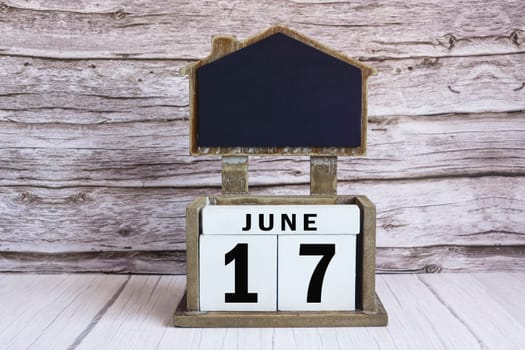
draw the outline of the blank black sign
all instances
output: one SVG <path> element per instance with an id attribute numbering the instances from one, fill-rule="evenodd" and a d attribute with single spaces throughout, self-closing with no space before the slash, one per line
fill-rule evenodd
<path id="1" fill-rule="evenodd" d="M 360 69 L 283 34 L 278 33 L 201 67 L 197 71 L 197 145 L 203 147 L 356 147 L 361 145 L 361 112 L 362 74 Z"/>

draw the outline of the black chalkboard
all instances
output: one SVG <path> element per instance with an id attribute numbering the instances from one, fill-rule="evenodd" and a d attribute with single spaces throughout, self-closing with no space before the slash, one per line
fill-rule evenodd
<path id="1" fill-rule="evenodd" d="M 196 71 L 197 95 L 197 145 L 203 147 L 358 147 L 361 143 L 362 73 L 360 69 L 281 33 L 278 33 L 201 67 Z"/>

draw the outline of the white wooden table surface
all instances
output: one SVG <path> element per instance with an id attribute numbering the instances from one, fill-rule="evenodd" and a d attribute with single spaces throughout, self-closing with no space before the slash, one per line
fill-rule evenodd
<path id="1" fill-rule="evenodd" d="M 525 349 L 525 273 L 478 273 L 471 274 L 383 275 L 377 277 L 377 291 L 389 313 L 389 324 L 387 328 L 249 329 L 182 329 L 169 326 L 169 320 L 183 293 L 185 282 L 184 276 L 106 275 L 77 274 L 61 275 L 0 274 L 0 349 L 255 349 L 507 349 Z"/>

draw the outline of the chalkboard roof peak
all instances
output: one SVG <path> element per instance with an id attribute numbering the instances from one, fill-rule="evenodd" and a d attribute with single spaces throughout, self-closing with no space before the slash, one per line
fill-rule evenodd
<path id="1" fill-rule="evenodd" d="M 319 42 L 284 25 L 274 25 L 266 30 L 244 40 L 240 41 L 234 36 L 230 35 L 216 35 L 212 37 L 212 50 L 209 56 L 182 68 L 182 73 L 192 76 L 196 68 L 212 62 L 234 52 L 263 40 L 276 34 L 280 33 L 292 38 L 302 43 L 312 47 L 326 54 L 358 68 L 362 71 L 365 79 L 369 76 L 378 74 L 376 69 L 365 64 L 356 59 L 346 55 L 338 51 L 324 45 Z"/>

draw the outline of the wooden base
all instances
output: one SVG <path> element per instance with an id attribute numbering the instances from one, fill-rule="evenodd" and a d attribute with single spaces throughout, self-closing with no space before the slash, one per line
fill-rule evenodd
<path id="1" fill-rule="evenodd" d="M 186 306 L 186 293 L 178 306 L 173 318 L 173 325 L 177 327 L 208 328 L 228 327 L 237 328 L 258 328 L 269 327 L 273 328 L 282 327 L 365 327 L 386 326 L 388 322 L 388 317 L 386 311 L 377 295 L 376 294 L 377 309 L 376 313 L 367 313 L 358 310 L 354 311 L 287 312 L 215 312 L 187 311 Z"/>

